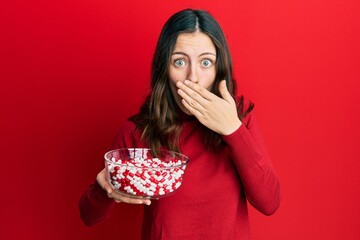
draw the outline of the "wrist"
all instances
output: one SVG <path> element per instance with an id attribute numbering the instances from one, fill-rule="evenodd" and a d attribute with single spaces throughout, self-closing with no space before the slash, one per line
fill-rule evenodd
<path id="1" fill-rule="evenodd" d="M 240 127 L 242 124 L 242 123 L 238 118 L 238 120 L 223 132 L 223 133 L 221 134 L 225 136 L 230 135 L 240 128 Z"/>

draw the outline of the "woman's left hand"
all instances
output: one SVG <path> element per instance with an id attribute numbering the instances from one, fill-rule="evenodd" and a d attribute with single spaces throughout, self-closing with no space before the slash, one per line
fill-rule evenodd
<path id="1" fill-rule="evenodd" d="M 238 116 L 235 102 L 227 89 L 225 80 L 222 80 L 219 85 L 219 89 L 222 99 L 206 89 L 186 79 L 184 82 L 177 81 L 178 93 L 182 98 L 182 102 L 186 109 L 192 114 L 204 125 L 208 128 L 222 135 L 229 135 L 238 129 L 242 124 Z"/>

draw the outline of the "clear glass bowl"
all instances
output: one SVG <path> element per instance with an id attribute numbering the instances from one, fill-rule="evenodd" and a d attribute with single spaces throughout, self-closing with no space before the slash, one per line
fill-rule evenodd
<path id="1" fill-rule="evenodd" d="M 133 197 L 158 198 L 167 196 L 173 193 L 181 186 L 183 179 L 186 167 L 189 161 L 188 157 L 180 153 L 164 150 L 160 150 L 159 156 L 153 157 L 151 149 L 147 148 L 125 148 L 108 151 L 104 156 L 105 159 L 106 175 L 107 180 L 114 189 L 121 194 L 130 195 Z"/>

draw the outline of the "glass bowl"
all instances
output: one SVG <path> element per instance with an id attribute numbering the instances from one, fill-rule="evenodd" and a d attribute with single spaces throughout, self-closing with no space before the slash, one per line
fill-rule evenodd
<path id="1" fill-rule="evenodd" d="M 173 193 L 181 186 L 183 179 L 186 167 L 189 161 L 188 157 L 180 153 L 164 150 L 159 150 L 159 156 L 154 157 L 150 148 L 124 148 L 108 151 L 104 156 L 105 160 L 106 176 L 107 180 L 110 184 L 118 193 L 132 196 L 133 197 L 142 197 L 155 199 L 167 196 Z"/>

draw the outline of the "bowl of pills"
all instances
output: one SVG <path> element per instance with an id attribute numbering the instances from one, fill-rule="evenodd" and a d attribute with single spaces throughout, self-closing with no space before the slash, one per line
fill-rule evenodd
<path id="1" fill-rule="evenodd" d="M 180 153 L 166 150 L 159 150 L 159 154 L 155 157 L 152 150 L 148 148 L 124 148 L 108 151 L 104 156 L 105 160 L 106 176 L 107 180 L 110 184 L 118 193 L 132 196 L 133 197 L 142 197 L 155 199 L 167 196 L 175 192 L 181 185 L 183 180 L 186 167 L 189 161 L 188 157 Z"/>

